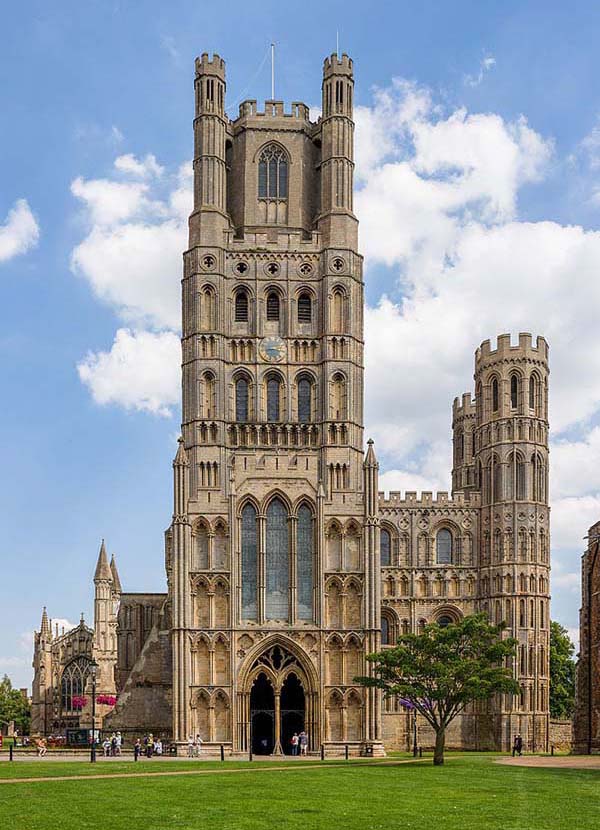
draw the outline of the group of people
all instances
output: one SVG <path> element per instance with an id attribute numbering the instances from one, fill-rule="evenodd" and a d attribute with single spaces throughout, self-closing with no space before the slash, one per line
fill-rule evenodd
<path id="1" fill-rule="evenodd" d="M 134 745 L 134 760 L 137 762 L 142 755 L 150 759 L 154 755 L 161 757 L 163 753 L 163 744 L 160 737 L 154 737 L 152 733 L 148 733 L 143 739 L 137 738 Z"/>
<path id="2" fill-rule="evenodd" d="M 115 757 L 121 755 L 122 741 L 122 737 L 120 731 L 111 733 L 110 739 L 107 735 L 103 740 L 102 745 L 105 757 Z"/>
<path id="3" fill-rule="evenodd" d="M 295 756 L 306 756 L 308 747 L 308 734 L 303 730 L 299 733 L 294 733 L 291 739 L 292 755 Z"/>
<path id="4" fill-rule="evenodd" d="M 187 747 L 187 751 L 188 757 L 199 757 L 201 753 L 202 747 L 202 737 L 198 734 L 195 735 L 191 734 L 188 736 Z"/>

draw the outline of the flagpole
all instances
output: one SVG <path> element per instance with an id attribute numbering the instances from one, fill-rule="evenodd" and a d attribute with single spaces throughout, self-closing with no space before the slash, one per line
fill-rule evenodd
<path id="1" fill-rule="evenodd" d="M 275 44 L 271 42 L 271 99 L 274 100 L 275 98 L 275 68 L 274 64 L 275 56 Z"/>

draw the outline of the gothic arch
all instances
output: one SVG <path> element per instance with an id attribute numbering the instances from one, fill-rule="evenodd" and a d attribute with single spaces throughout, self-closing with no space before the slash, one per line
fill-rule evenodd
<path id="1" fill-rule="evenodd" d="M 263 640 L 248 652 L 238 672 L 238 680 L 239 688 L 243 689 L 249 693 L 251 689 L 253 679 L 257 669 L 253 669 L 255 661 L 276 645 L 288 652 L 295 658 L 307 681 L 309 688 L 305 691 L 316 693 L 319 687 L 319 680 L 314 665 L 302 647 L 292 639 L 281 633 L 274 633 Z M 261 665 L 262 672 L 270 667 Z M 270 668 L 269 673 L 274 674 Z"/>

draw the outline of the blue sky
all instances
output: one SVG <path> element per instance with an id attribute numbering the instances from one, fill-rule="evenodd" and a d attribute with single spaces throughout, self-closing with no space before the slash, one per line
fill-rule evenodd
<path id="1" fill-rule="evenodd" d="M 357 211 L 362 219 L 361 246 L 367 257 L 367 425 L 377 441 L 385 488 L 448 489 L 451 397 L 471 387 L 473 350 L 483 338 L 521 329 L 547 335 L 551 346 L 555 539 L 554 616 L 573 630 L 577 624 L 579 556 L 587 527 L 600 513 L 600 347 L 594 343 L 600 260 L 600 90 L 597 85 L 600 6 L 591 2 L 519 2 L 322 3 L 287 3 L 73 2 L 8 4 L 0 28 L 0 361 L 3 383 L 2 423 L 0 665 L 19 685 L 30 683 L 29 633 L 37 626 L 44 603 L 52 617 L 73 621 L 92 612 L 91 578 L 101 536 L 118 559 L 123 584 L 130 590 L 163 590 L 163 534 L 171 513 L 171 464 L 178 428 L 174 306 L 177 302 L 189 182 L 186 165 L 192 151 L 193 57 L 216 50 L 227 60 L 228 110 L 233 115 L 242 96 L 263 100 L 271 94 L 268 62 L 258 71 L 272 39 L 277 45 L 276 97 L 319 105 L 322 59 L 339 45 L 355 59 L 357 118 Z M 150 258 L 144 241 L 150 240 L 166 253 Z M 390 371 L 401 380 L 390 390 Z M 114 262 L 106 253 L 121 244 Z"/>

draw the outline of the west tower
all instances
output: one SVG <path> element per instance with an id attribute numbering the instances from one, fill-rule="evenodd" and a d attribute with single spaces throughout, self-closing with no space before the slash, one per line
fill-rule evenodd
<path id="1" fill-rule="evenodd" d="M 355 684 L 354 677 L 368 671 L 364 655 L 378 647 L 380 635 L 378 544 L 377 465 L 372 446 L 363 461 L 363 298 L 362 259 L 357 250 L 357 221 L 352 210 L 353 168 L 353 66 L 350 57 L 333 55 L 323 63 L 322 118 L 312 123 L 306 104 L 267 101 L 261 111 L 253 100 L 243 102 L 233 121 L 225 113 L 225 63 L 220 57 L 203 55 L 196 62 L 194 140 L 194 208 L 190 218 L 189 250 L 184 254 L 182 360 L 183 434 L 174 464 L 175 501 L 173 525 L 167 535 L 167 567 L 173 614 L 173 737 L 180 742 L 198 732 L 206 742 L 229 743 L 234 751 L 287 751 L 292 732 L 307 731 L 311 748 L 323 743 L 380 744 L 379 697 Z"/>

